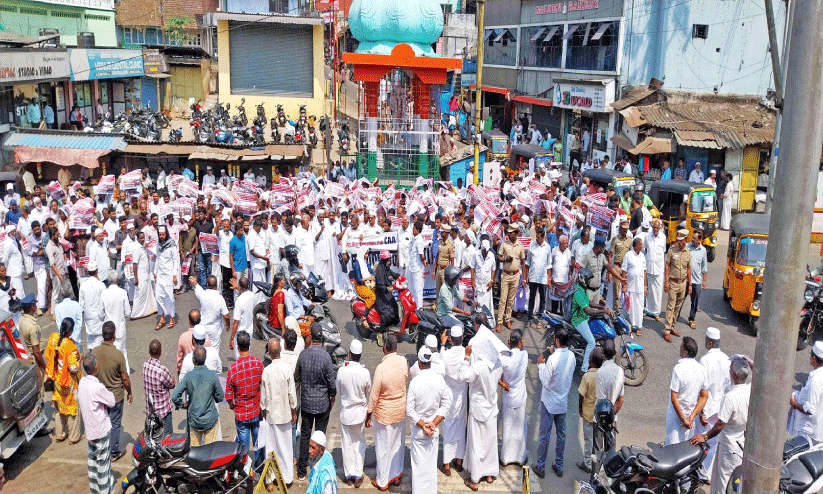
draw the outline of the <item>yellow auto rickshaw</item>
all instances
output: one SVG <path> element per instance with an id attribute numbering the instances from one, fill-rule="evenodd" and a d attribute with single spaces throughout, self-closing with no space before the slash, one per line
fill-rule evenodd
<path id="1" fill-rule="evenodd" d="M 488 148 L 487 153 L 487 161 L 497 161 L 502 164 L 506 163 L 509 157 L 509 136 L 499 130 L 495 129 L 490 131 L 485 131 L 481 133 L 482 144 Z"/>
<path id="2" fill-rule="evenodd" d="M 621 171 L 604 168 L 594 168 L 583 171 L 583 177 L 588 178 L 593 187 L 589 189 L 591 193 L 601 187 L 607 191 L 609 187 L 613 187 L 615 194 L 619 197 L 623 196 L 624 189 L 628 188 L 633 193 L 637 187 L 638 183 L 637 179 L 631 175 L 625 173 Z"/>
<path id="3" fill-rule="evenodd" d="M 752 213 L 736 215 L 731 222 L 727 266 L 724 273 L 723 288 L 723 298 L 730 303 L 732 309 L 749 317 L 753 334 L 757 334 L 758 326 L 757 322 L 760 315 L 764 269 L 767 251 L 770 216 Z"/>
<path id="4" fill-rule="evenodd" d="M 716 192 L 712 186 L 701 183 L 691 182 L 683 180 L 657 180 L 650 186 L 648 194 L 660 214 L 660 218 L 667 233 L 667 243 L 672 244 L 676 242 L 677 229 L 688 228 L 690 236 L 696 229 L 704 234 L 702 242 L 706 248 L 708 262 L 714 262 L 717 243 L 716 235 L 718 213 Z"/>
<path id="5" fill-rule="evenodd" d="M 520 144 L 512 146 L 507 165 L 509 172 L 515 174 L 519 173 L 519 168 L 521 164 L 527 169 L 530 161 L 534 159 L 534 172 L 538 169 L 541 164 L 549 168 L 549 164 L 554 160 L 554 154 L 553 152 L 533 144 Z"/>

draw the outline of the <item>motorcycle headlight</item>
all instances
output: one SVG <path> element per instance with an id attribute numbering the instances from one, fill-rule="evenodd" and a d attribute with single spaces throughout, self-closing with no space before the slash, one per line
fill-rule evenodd
<path id="1" fill-rule="evenodd" d="M 804 298 L 807 303 L 811 303 L 814 299 L 814 294 L 812 290 L 808 289 L 804 291 Z"/>

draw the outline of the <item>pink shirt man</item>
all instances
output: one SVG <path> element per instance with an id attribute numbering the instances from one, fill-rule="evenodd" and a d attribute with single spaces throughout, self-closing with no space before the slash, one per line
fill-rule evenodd
<path id="1" fill-rule="evenodd" d="M 77 397 L 79 404 L 84 426 L 88 440 L 93 441 L 100 439 L 108 434 L 111 429 L 111 424 L 107 409 L 115 406 L 115 396 L 100 382 L 96 376 L 87 375 L 81 378 L 78 386 Z"/>

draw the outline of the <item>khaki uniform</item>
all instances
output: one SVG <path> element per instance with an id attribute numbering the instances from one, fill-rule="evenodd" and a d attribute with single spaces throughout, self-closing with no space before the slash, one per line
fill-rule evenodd
<path id="1" fill-rule="evenodd" d="M 21 317 L 19 325 L 20 339 L 25 346 L 29 361 L 35 364 L 36 371 L 42 381 L 43 375 L 42 369 L 36 363 L 33 346 L 39 346 L 42 353 L 44 349 L 41 334 L 41 330 L 36 318 L 30 314 L 25 314 Z M 42 386 L 39 387 L 40 396 L 42 397 L 44 391 Z"/>
<path id="2" fill-rule="evenodd" d="M 497 320 L 499 325 L 510 321 L 513 305 L 521 276 L 520 270 L 522 262 L 525 258 L 525 250 L 523 245 L 517 240 L 512 244 L 507 238 L 500 247 L 498 252 L 504 259 L 508 256 L 512 256 L 512 261 L 508 262 L 502 264 L 500 297 Z"/>
<path id="3" fill-rule="evenodd" d="M 668 280 L 669 286 L 664 334 L 669 334 L 674 327 L 681 308 L 686 298 L 687 291 L 687 287 L 691 274 L 691 253 L 688 248 L 680 250 L 680 246 L 676 244 L 668 250 L 665 258 L 665 262 L 668 269 Z"/>
<path id="4" fill-rule="evenodd" d="M 613 253 L 613 265 L 618 268 L 621 268 L 624 257 L 628 251 L 632 248 L 632 237 L 627 235 L 624 239 L 618 235 L 612 239 L 610 251 Z M 621 281 L 612 278 L 613 308 L 615 314 L 619 313 L 619 296 L 622 292 L 622 288 Z"/>
<path id="5" fill-rule="evenodd" d="M 436 262 L 436 270 L 437 268 L 436 281 L 437 293 L 440 294 L 440 289 L 444 281 L 444 270 L 451 265 L 454 258 L 454 246 L 450 238 L 445 241 L 440 240 Z"/>

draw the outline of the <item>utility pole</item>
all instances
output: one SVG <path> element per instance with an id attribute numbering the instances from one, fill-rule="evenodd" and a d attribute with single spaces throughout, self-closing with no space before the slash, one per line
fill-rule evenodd
<path id="1" fill-rule="evenodd" d="M 475 134 L 471 137 L 474 141 L 474 154 L 473 181 L 476 186 L 479 182 L 480 139 L 478 137 L 481 133 L 481 126 L 482 108 L 481 104 L 482 98 L 482 76 L 484 41 L 484 8 L 485 0 L 477 0 L 477 20 L 478 30 L 476 56 L 477 56 L 476 66 L 475 99 Z"/>
<path id="2" fill-rule="evenodd" d="M 775 104 L 777 111 L 775 122 L 775 130 L 769 163 L 769 181 L 766 200 L 766 213 L 770 213 L 772 207 L 775 175 L 780 144 L 780 135 L 782 124 L 784 93 L 784 78 L 786 73 L 789 48 L 789 35 L 791 28 L 793 11 L 792 7 L 794 0 L 785 0 L 785 6 L 786 12 L 785 17 L 783 39 L 782 63 L 780 62 L 777 48 L 776 31 L 772 0 L 764 0 L 767 16 L 767 24 L 769 39 L 769 43 L 775 87 Z"/>
<path id="3" fill-rule="evenodd" d="M 796 0 L 791 8 L 796 10 L 789 39 L 790 48 L 785 83 L 784 113 L 780 136 L 782 142 L 792 143 L 779 153 L 774 188 L 774 199 L 769 230 L 771 239 L 766 258 L 761 331 L 757 341 L 745 441 L 741 492 L 749 494 L 777 493 L 790 397 L 794 376 L 798 317 L 810 234 L 817 175 L 823 138 L 823 51 L 809 48 L 823 46 L 823 0 Z"/>

